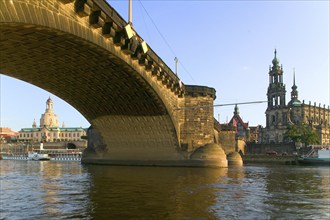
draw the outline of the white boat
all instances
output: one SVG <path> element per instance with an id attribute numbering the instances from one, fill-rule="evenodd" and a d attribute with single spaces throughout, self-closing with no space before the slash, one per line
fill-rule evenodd
<path id="1" fill-rule="evenodd" d="M 28 159 L 31 160 L 49 160 L 51 159 L 49 155 L 45 153 L 31 152 L 28 155 Z"/>
<path id="2" fill-rule="evenodd" d="M 40 144 L 40 149 L 36 149 L 29 152 L 9 153 L 2 152 L 1 155 L 2 159 L 7 160 L 34 160 L 38 161 L 42 160 L 59 161 L 81 161 L 82 154 L 82 150 L 78 149 L 44 149 L 43 147 L 43 143 Z"/>
<path id="3" fill-rule="evenodd" d="M 2 159 L 5 160 L 32 160 L 36 161 L 43 160 L 51 160 L 51 159 L 48 154 L 35 152 L 30 152 L 27 154 L 19 154 L 15 153 L 11 154 L 2 154 Z"/>
<path id="4" fill-rule="evenodd" d="M 26 154 L 14 154 L 2 153 L 1 155 L 1 159 L 6 160 L 29 160 L 28 155 Z"/>
<path id="5" fill-rule="evenodd" d="M 48 149 L 44 150 L 36 150 L 31 152 L 25 153 L 12 153 L 8 154 L 4 153 L 2 155 L 2 159 L 5 160 L 40 160 L 61 161 L 81 161 L 82 153 L 80 150 L 60 149 Z"/>
<path id="6" fill-rule="evenodd" d="M 46 150 L 43 150 L 43 152 L 48 154 L 53 161 L 81 161 L 82 153 L 82 151 L 81 150 L 73 149 L 50 149 Z"/>

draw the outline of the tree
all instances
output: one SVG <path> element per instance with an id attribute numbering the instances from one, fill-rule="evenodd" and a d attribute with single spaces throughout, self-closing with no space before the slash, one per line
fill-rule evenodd
<path id="1" fill-rule="evenodd" d="M 291 125 L 290 125 L 284 135 L 284 139 L 287 141 L 290 141 L 304 143 L 306 147 L 307 146 L 311 144 L 318 144 L 320 143 L 318 135 L 315 130 L 310 126 L 307 124 L 303 122 L 300 123 Z"/>

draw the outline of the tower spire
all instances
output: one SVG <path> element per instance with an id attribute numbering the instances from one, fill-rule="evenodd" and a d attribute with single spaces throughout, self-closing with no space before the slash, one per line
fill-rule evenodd
<path id="1" fill-rule="evenodd" d="M 295 91 L 296 91 L 297 87 L 295 81 L 295 68 L 293 68 L 293 83 L 292 90 Z"/>
<path id="2" fill-rule="evenodd" d="M 37 127 L 35 118 L 32 125 L 33 128 L 36 128 Z"/>
<path id="3" fill-rule="evenodd" d="M 300 106 L 301 104 L 301 103 L 298 98 L 298 92 L 297 87 L 295 81 L 295 67 L 293 70 L 293 84 L 291 88 L 292 88 L 291 95 L 291 99 L 289 103 L 290 106 Z"/>
<path id="4" fill-rule="evenodd" d="M 235 104 L 234 113 L 235 117 L 237 115 L 239 115 L 239 109 L 237 105 L 238 104 Z"/>
<path id="5" fill-rule="evenodd" d="M 278 68 L 279 68 L 279 64 L 280 62 L 278 58 L 277 57 L 277 51 L 275 47 L 274 54 L 274 58 L 273 61 L 272 59 L 273 67 Z"/>

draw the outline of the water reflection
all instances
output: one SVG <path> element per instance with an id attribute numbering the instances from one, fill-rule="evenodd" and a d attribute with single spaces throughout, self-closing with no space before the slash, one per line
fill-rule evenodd
<path id="1" fill-rule="evenodd" d="M 76 162 L 0 161 L 0 219 L 133 219 L 307 219 L 330 219 L 330 172 L 329 167 L 271 166 L 267 165 L 232 167 L 219 169 L 197 168 L 134 167 L 119 167 L 82 165 Z"/>
<path id="2" fill-rule="evenodd" d="M 40 217 L 50 219 L 58 219 L 58 217 L 65 217 L 70 216 L 77 211 L 85 215 L 81 210 L 88 200 L 87 194 L 89 183 L 88 174 L 82 170 L 81 164 L 73 163 L 61 163 L 45 161 L 0 161 L 1 165 L 0 177 L 1 187 L 1 196 L 0 219 L 34 219 Z"/>
<path id="3" fill-rule="evenodd" d="M 267 178 L 267 193 L 270 195 L 268 201 L 266 202 L 269 206 L 267 211 L 270 217 L 276 219 L 282 217 L 284 212 L 287 217 L 293 218 L 316 219 L 330 219 L 330 172 L 329 167 L 293 167 L 289 170 L 286 170 L 284 165 L 282 170 L 279 168 L 270 172 Z M 317 210 L 318 214 L 316 218 L 315 212 L 311 212 L 308 210 Z"/>
<path id="4" fill-rule="evenodd" d="M 215 214 L 209 208 L 216 203 L 216 195 L 213 188 L 209 186 L 214 184 L 227 175 L 227 169 L 172 168 L 150 167 L 111 167 L 89 166 L 87 169 L 91 174 L 93 185 L 90 192 L 90 199 L 94 207 L 93 217 L 100 218 L 107 216 L 113 219 L 137 219 L 141 218 L 156 219 L 217 219 Z"/>

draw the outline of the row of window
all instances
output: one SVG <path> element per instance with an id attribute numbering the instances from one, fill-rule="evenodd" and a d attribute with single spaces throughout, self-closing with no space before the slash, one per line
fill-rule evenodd
<path id="1" fill-rule="evenodd" d="M 329 135 L 325 134 L 322 135 L 324 139 L 330 139 L 330 133 Z"/>
<path id="2" fill-rule="evenodd" d="M 50 140 L 52 139 L 47 139 L 46 142 L 57 142 L 72 141 L 82 141 L 78 138 L 72 139 L 68 139 L 64 138 L 66 139 L 58 139 Z M 32 140 L 29 139 L 22 139 L 19 141 L 28 142 Z"/>
<path id="3" fill-rule="evenodd" d="M 327 113 L 323 114 L 323 112 L 315 111 L 314 113 L 313 109 L 311 112 L 310 110 L 307 114 L 311 115 L 315 114 L 317 117 L 320 113 L 321 117 L 328 117 L 328 114 Z"/>
<path id="4" fill-rule="evenodd" d="M 31 138 L 35 137 L 39 137 L 39 134 L 40 134 L 41 137 L 47 137 L 45 136 L 52 137 L 50 136 L 57 137 L 81 137 L 82 134 L 80 133 L 47 133 L 47 134 L 45 133 L 20 133 L 19 137 L 22 138 L 26 138 L 27 136 L 27 138 L 31 137 Z"/>
<path id="5" fill-rule="evenodd" d="M 315 118 L 314 120 L 314 117 L 311 117 L 309 121 L 309 117 L 307 116 L 306 115 L 306 120 L 314 123 L 318 123 L 323 124 L 323 121 L 324 122 L 324 124 L 327 124 L 329 122 L 326 120 L 324 121 L 322 120 L 324 119 Z"/>

